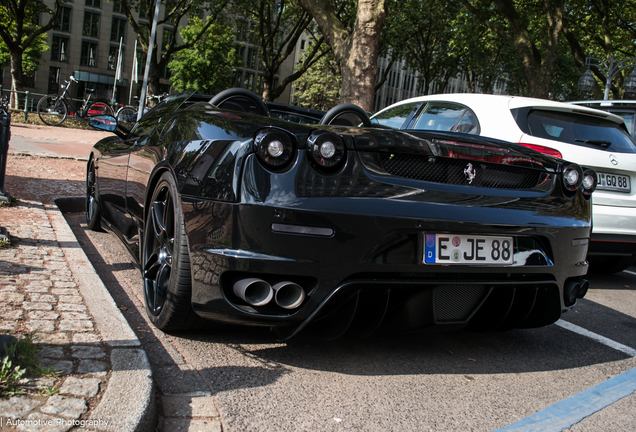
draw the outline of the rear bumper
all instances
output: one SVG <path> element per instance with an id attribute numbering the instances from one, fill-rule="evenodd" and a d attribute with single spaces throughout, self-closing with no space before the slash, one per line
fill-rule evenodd
<path id="1" fill-rule="evenodd" d="M 636 208 L 615 206 L 597 205 L 593 205 L 593 227 L 589 251 L 589 255 L 606 255 L 627 256 L 636 254 Z"/>

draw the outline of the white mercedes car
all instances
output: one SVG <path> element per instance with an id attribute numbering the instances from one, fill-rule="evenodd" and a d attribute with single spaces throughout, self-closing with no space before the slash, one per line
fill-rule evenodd
<path id="1" fill-rule="evenodd" d="M 594 169 L 598 176 L 598 185 L 593 195 L 593 228 L 588 257 L 592 270 L 611 273 L 621 271 L 633 264 L 636 259 L 636 187 L 632 186 L 636 176 L 636 144 L 626 128 L 623 118 L 608 112 L 571 104 L 532 98 L 478 94 L 439 94 L 419 97 L 401 101 L 382 110 L 372 116 L 371 120 L 374 125 L 401 130 L 411 129 L 445 131 L 479 135 L 514 142 L 557 158 L 561 158 Z"/>

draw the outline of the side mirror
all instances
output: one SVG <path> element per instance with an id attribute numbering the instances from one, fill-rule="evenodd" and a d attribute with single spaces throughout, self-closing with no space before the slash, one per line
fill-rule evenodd
<path id="1" fill-rule="evenodd" d="M 96 129 L 110 132 L 114 132 L 117 127 L 117 120 L 114 116 L 108 115 L 99 115 L 95 116 L 88 117 L 88 122 L 90 126 Z"/>

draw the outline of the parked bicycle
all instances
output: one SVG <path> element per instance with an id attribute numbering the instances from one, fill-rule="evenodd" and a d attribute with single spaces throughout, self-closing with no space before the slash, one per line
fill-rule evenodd
<path id="1" fill-rule="evenodd" d="M 78 83 L 78 80 L 70 75 L 70 80 L 66 81 L 61 87 L 64 91 L 59 95 L 47 95 L 42 97 L 39 101 L 37 107 L 37 111 L 40 118 L 46 125 L 55 126 L 60 124 L 66 119 L 68 114 L 71 113 L 79 120 L 83 120 L 88 117 L 95 115 L 100 115 L 105 114 L 114 115 L 112 108 L 106 103 L 98 101 L 91 101 L 94 89 L 86 89 L 87 96 L 82 101 L 82 106 L 78 109 L 66 96 L 72 82 Z"/>
<path id="2" fill-rule="evenodd" d="M 135 123 L 137 119 L 138 106 L 127 105 L 120 108 L 115 115 L 117 119 L 118 123 Z M 164 93 L 160 95 L 149 95 L 146 99 L 147 103 L 155 100 L 159 103 L 170 95 L 168 93 Z M 134 99 L 138 100 L 138 96 L 135 96 Z M 146 108 L 143 113 L 147 112 Z"/>

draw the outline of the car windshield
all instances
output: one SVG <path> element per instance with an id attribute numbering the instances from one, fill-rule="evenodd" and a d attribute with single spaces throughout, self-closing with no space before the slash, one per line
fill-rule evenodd
<path id="1" fill-rule="evenodd" d="M 556 112 L 544 110 L 531 110 L 528 115 L 528 133 L 533 136 L 593 148 L 616 152 L 629 153 L 636 153 L 636 145 L 630 135 L 616 123 L 607 120 L 574 113 Z"/>

